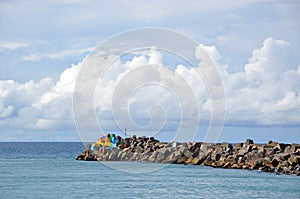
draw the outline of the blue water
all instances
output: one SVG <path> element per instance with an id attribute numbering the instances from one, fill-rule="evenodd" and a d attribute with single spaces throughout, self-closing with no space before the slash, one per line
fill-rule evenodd
<path id="1" fill-rule="evenodd" d="M 98 198 L 235 198 L 239 197 L 246 198 L 300 198 L 300 177 L 296 176 L 278 175 L 253 171 L 222 169 L 216 169 L 208 167 L 181 165 L 169 165 L 160 169 L 161 164 L 129 162 L 107 162 L 108 166 L 101 163 L 95 162 L 75 161 L 76 155 L 82 151 L 84 147 L 81 143 L 0 143 L 0 198 Z M 134 170 L 140 171 L 136 174 L 120 171 L 112 168 L 123 168 L 124 171 Z M 159 169 L 146 173 L 141 171 L 154 168 Z"/>

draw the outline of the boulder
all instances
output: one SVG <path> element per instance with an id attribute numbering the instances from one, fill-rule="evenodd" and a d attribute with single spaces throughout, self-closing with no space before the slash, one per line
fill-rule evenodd
<path id="1" fill-rule="evenodd" d="M 139 160 L 139 157 L 140 153 L 136 152 L 134 152 L 130 158 L 131 161 Z"/>
<path id="2" fill-rule="evenodd" d="M 112 153 L 111 153 L 108 158 L 108 160 L 112 161 L 116 161 L 117 159 L 117 155 Z"/>
<path id="3" fill-rule="evenodd" d="M 236 143 L 234 146 L 234 148 L 242 148 L 243 147 L 243 143 Z"/>
<path id="4" fill-rule="evenodd" d="M 233 164 L 231 167 L 231 168 L 236 169 L 240 168 L 241 167 L 237 164 Z"/>
<path id="5" fill-rule="evenodd" d="M 157 142 L 156 144 L 155 142 L 155 146 L 159 147 L 157 148 L 161 148 L 165 147 L 166 143 L 161 142 Z"/>
<path id="6" fill-rule="evenodd" d="M 122 161 L 126 159 L 127 153 L 122 152 L 120 160 L 121 158 Z"/>
<path id="7" fill-rule="evenodd" d="M 233 148 L 232 144 L 225 142 L 224 141 L 221 145 L 223 149 L 224 152 L 225 150 L 225 152 L 233 149 Z"/>
<path id="8" fill-rule="evenodd" d="M 251 139 L 247 139 L 245 142 L 245 147 L 247 147 L 251 144 L 254 144 L 254 141 Z"/>
<path id="9" fill-rule="evenodd" d="M 90 151 L 91 149 L 91 144 L 87 144 L 84 150 L 85 151 Z"/>
<path id="10" fill-rule="evenodd" d="M 150 156 L 146 154 L 142 154 L 140 158 L 139 157 L 139 161 L 143 161 L 144 162 L 148 161 L 148 160 Z"/>
<path id="11" fill-rule="evenodd" d="M 137 139 L 136 136 L 137 135 L 132 135 L 131 139 L 133 140 L 133 141 Z"/>
<path id="12" fill-rule="evenodd" d="M 184 156 L 186 156 L 188 158 L 193 157 L 193 155 L 194 155 L 191 151 L 187 150 L 184 152 Z"/>
<path id="13" fill-rule="evenodd" d="M 81 153 L 81 157 L 82 159 L 80 160 L 91 161 L 96 161 L 97 159 L 97 157 L 93 155 L 90 151 L 84 151 L 82 155 Z"/>
<path id="14" fill-rule="evenodd" d="M 279 160 L 284 161 L 289 160 L 287 159 L 291 156 L 290 153 L 279 153 L 281 154 L 277 154 L 276 156 Z"/>
<path id="15" fill-rule="evenodd" d="M 220 160 L 217 162 L 215 162 L 216 167 L 222 168 L 225 164 L 226 162 L 224 160 Z"/>
<path id="16" fill-rule="evenodd" d="M 188 142 L 187 145 L 188 150 L 192 150 L 196 145 L 196 142 Z"/>
<path id="17" fill-rule="evenodd" d="M 256 154 L 256 158 L 264 158 L 266 156 L 265 153 L 261 152 L 259 152 Z"/>
<path id="18" fill-rule="evenodd" d="M 205 152 L 203 153 L 208 154 L 212 152 L 212 150 L 213 152 L 215 148 L 215 144 L 211 143 L 202 143 L 200 147 L 200 151 Z"/>
<path id="19" fill-rule="evenodd" d="M 174 153 L 172 153 L 166 158 L 166 162 L 169 163 L 173 163 L 177 161 L 177 158 L 176 158 Z"/>
<path id="20" fill-rule="evenodd" d="M 292 153 L 296 153 L 296 152 L 300 151 L 300 144 L 296 144 L 294 142 L 291 146 L 291 151 Z"/>
<path id="21" fill-rule="evenodd" d="M 188 148 L 188 150 L 192 152 L 194 154 L 195 154 L 199 153 L 201 144 L 200 142 L 190 142 L 187 148 Z"/>
<path id="22" fill-rule="evenodd" d="M 225 159 L 226 164 L 228 161 L 231 165 L 236 164 L 236 161 L 234 156 L 228 156 L 226 160 Z"/>
<path id="23" fill-rule="evenodd" d="M 139 154 L 143 152 L 143 148 L 142 147 L 138 145 L 139 146 L 135 147 L 134 151 Z"/>
<path id="24" fill-rule="evenodd" d="M 274 166 L 272 167 L 277 167 L 279 163 L 279 160 L 275 157 L 274 157 L 271 162 L 271 164 Z"/>
<path id="25" fill-rule="evenodd" d="M 273 169 L 274 167 L 270 160 L 267 158 L 265 158 L 264 157 L 263 162 L 264 167 L 270 168 Z M 266 169 L 267 168 L 265 168 L 265 169 Z"/>
<path id="26" fill-rule="evenodd" d="M 242 148 L 238 151 L 237 155 L 239 156 L 243 156 L 248 153 L 248 149 L 246 148 Z"/>
<path id="27" fill-rule="evenodd" d="M 278 142 L 274 142 L 270 140 L 268 143 L 269 144 L 264 144 L 263 147 L 266 148 L 272 149 L 278 145 Z"/>
<path id="28" fill-rule="evenodd" d="M 126 148 L 122 150 L 123 153 L 131 151 L 130 150 L 130 148 Z"/>
<path id="29" fill-rule="evenodd" d="M 226 150 L 223 150 L 223 146 L 220 144 L 216 144 L 214 149 L 214 153 L 222 153 L 224 151 Z"/>
<path id="30" fill-rule="evenodd" d="M 121 159 L 123 152 L 121 151 L 119 151 L 117 157 L 118 160 L 122 160 Z"/>
<path id="31" fill-rule="evenodd" d="M 212 166 L 212 164 L 217 164 L 209 158 L 208 158 L 204 160 L 202 164 L 206 166 Z"/>
<path id="32" fill-rule="evenodd" d="M 186 162 L 187 158 L 186 157 L 182 157 L 177 160 L 177 164 L 184 164 Z"/>
<path id="33" fill-rule="evenodd" d="M 189 158 L 185 161 L 185 164 L 190 164 L 192 162 L 193 158 L 192 155 L 191 157 L 187 157 Z"/>
<path id="34" fill-rule="evenodd" d="M 283 143 L 279 143 L 276 147 L 280 149 L 281 152 L 285 152 L 284 151 L 287 145 Z"/>
<path id="35" fill-rule="evenodd" d="M 198 156 L 203 162 L 205 159 L 207 159 L 208 156 L 209 155 L 203 152 L 201 150 Z"/>
<path id="36" fill-rule="evenodd" d="M 162 153 L 158 153 L 156 157 L 155 162 L 159 163 L 163 161 L 164 160 L 166 160 L 166 156 Z"/>
<path id="37" fill-rule="evenodd" d="M 200 158 L 198 157 L 194 158 L 191 162 L 191 164 L 196 165 L 200 165 L 202 163 Z"/>
<path id="38" fill-rule="evenodd" d="M 223 167 L 224 168 L 229 168 L 233 165 L 229 162 L 226 162 Z"/>
<path id="39" fill-rule="evenodd" d="M 291 146 L 292 145 L 287 145 L 285 148 L 284 153 L 292 153 Z"/>
<path id="40" fill-rule="evenodd" d="M 288 158 L 288 163 L 293 166 L 299 165 L 300 163 L 300 156 L 295 155 L 291 155 L 289 159 Z"/>
<path id="41" fill-rule="evenodd" d="M 248 144 L 247 151 L 248 152 L 255 151 L 256 152 L 261 148 L 262 148 L 260 145 L 256 144 L 250 144 L 249 146 Z"/>
<path id="42" fill-rule="evenodd" d="M 172 141 L 165 146 L 167 148 L 176 148 L 178 145 L 179 147 L 179 143 L 175 141 Z"/>
<path id="43" fill-rule="evenodd" d="M 154 152 L 150 149 L 152 148 L 148 148 L 146 149 L 145 149 L 143 153 L 148 154 Z"/>
<path id="44" fill-rule="evenodd" d="M 155 156 L 151 155 L 150 155 L 148 159 L 149 162 L 155 162 Z"/>
<path id="45" fill-rule="evenodd" d="M 238 165 L 239 165 L 243 163 L 244 163 L 244 157 L 242 156 L 236 156 L 236 158 L 235 158 Z"/>
<path id="46" fill-rule="evenodd" d="M 255 158 L 256 155 L 258 155 L 254 152 L 251 152 L 247 153 L 244 157 L 246 162 L 252 162 Z"/>
<path id="47" fill-rule="evenodd" d="M 253 160 L 253 164 L 251 169 L 256 170 L 257 170 L 261 167 L 263 166 L 263 160 L 262 159 L 258 159 L 254 161 Z"/>
<path id="48" fill-rule="evenodd" d="M 159 148 L 161 149 L 157 150 L 158 153 L 162 153 L 163 155 L 167 156 L 171 154 L 171 149 L 170 148 L 162 147 L 164 148 Z"/>
<path id="49" fill-rule="evenodd" d="M 178 153 L 182 155 L 187 151 L 187 147 L 186 147 L 183 145 L 178 145 L 180 146 L 176 147 Z"/>
<path id="50" fill-rule="evenodd" d="M 226 159 L 229 155 L 225 154 L 221 154 L 219 161 L 225 161 Z"/>
<path id="51" fill-rule="evenodd" d="M 214 161 L 216 161 L 216 162 L 220 160 L 221 156 L 221 154 L 220 153 L 216 153 L 216 151 L 213 151 L 211 155 L 211 159 Z"/>
<path id="52" fill-rule="evenodd" d="M 177 159 L 183 156 L 183 153 L 180 151 L 176 151 L 171 154 L 174 154 L 174 158 L 178 158 Z"/>

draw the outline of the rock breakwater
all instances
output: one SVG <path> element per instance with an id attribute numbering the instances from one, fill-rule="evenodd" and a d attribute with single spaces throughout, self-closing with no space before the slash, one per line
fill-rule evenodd
<path id="1" fill-rule="evenodd" d="M 87 144 L 84 151 L 77 156 L 76 160 L 95 161 L 137 161 L 159 163 L 186 164 L 209 166 L 219 168 L 244 169 L 289 174 L 300 176 L 300 144 L 287 144 L 270 141 L 266 144 L 256 144 L 253 140 L 248 139 L 243 143 L 237 143 L 233 145 L 227 142 L 219 143 L 191 142 L 182 143 L 174 141 L 168 143 L 157 140 L 152 137 L 139 137 L 133 136 L 130 138 L 122 139 L 124 143 L 127 143 L 125 147 L 120 145 L 111 149 L 106 149 L 100 146 L 92 147 L 92 144 Z"/>

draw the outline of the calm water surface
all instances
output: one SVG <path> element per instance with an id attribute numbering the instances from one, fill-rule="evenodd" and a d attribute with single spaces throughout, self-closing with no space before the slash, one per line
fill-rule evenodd
<path id="1" fill-rule="evenodd" d="M 75 158 L 85 147 L 80 143 L 0 143 L 0 166 L 1 170 L 0 179 L 0 198 L 118 198 L 235 198 L 239 197 L 246 198 L 300 198 L 300 177 L 240 170 L 222 169 L 216 169 L 208 167 L 180 165 L 169 165 L 164 167 L 160 164 L 129 162 L 107 162 L 108 166 L 97 162 L 92 162 L 76 161 Z M 136 173 L 121 172 L 120 170 L 140 172 Z M 155 170 L 151 172 L 144 173 L 145 170 Z"/>

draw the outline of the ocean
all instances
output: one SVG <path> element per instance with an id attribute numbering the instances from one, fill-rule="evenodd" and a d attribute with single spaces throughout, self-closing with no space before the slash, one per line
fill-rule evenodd
<path id="1" fill-rule="evenodd" d="M 25 143 L 8 143 L 0 142 L 0 199 L 13 198 L 31 199 L 36 198 L 235 198 L 239 197 L 244 198 L 300 198 L 300 177 L 296 176 L 280 175 L 255 171 L 226 169 L 219 169 L 201 166 L 183 165 L 166 165 L 150 163 L 130 162 L 105 162 L 105 164 L 98 162 L 75 161 L 75 159 L 78 154 L 83 151 L 84 147 L 82 143 L 33 143 L 29 142 Z"/>

